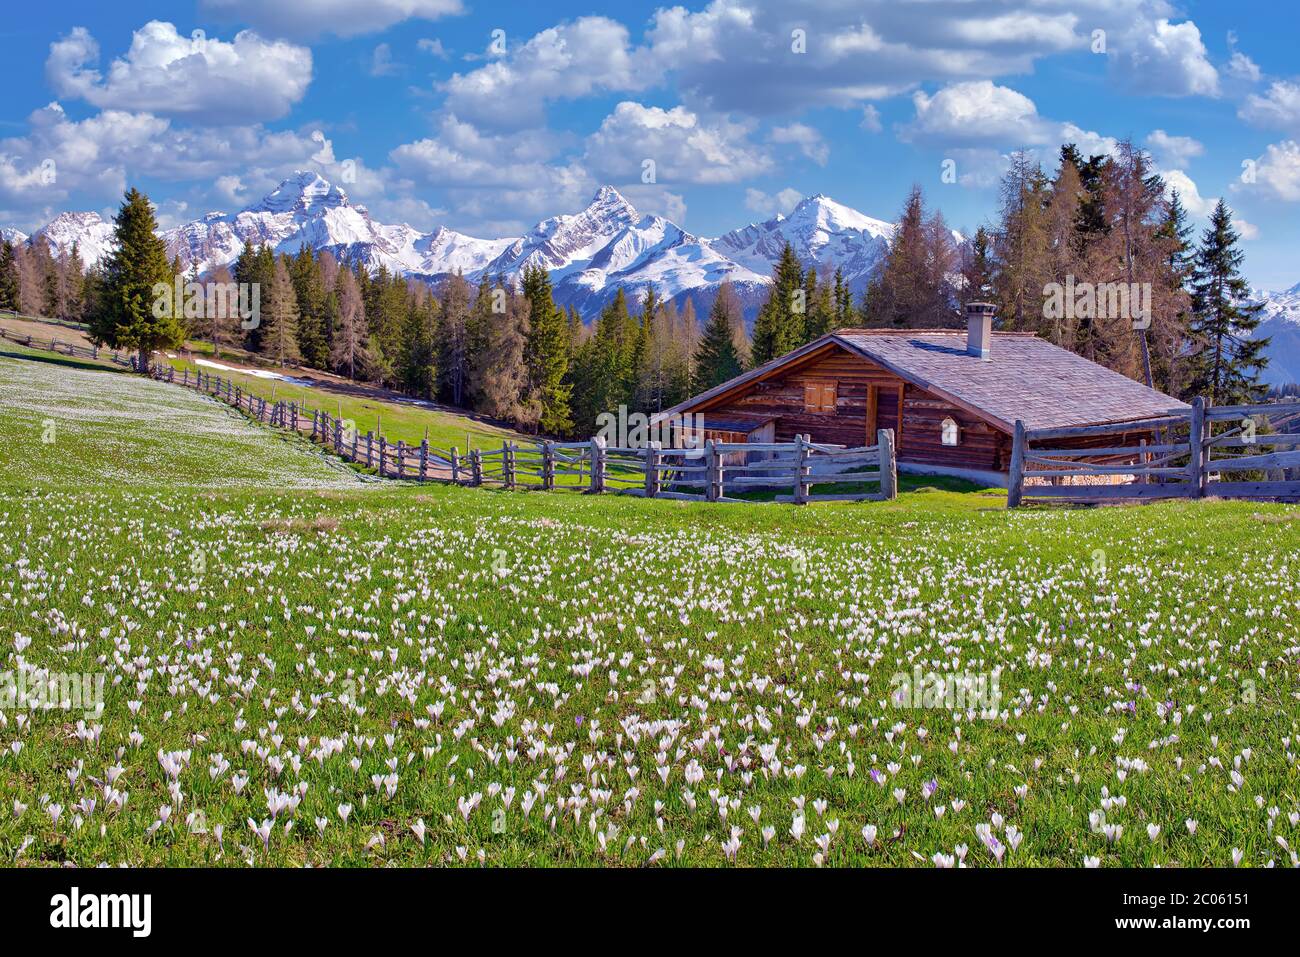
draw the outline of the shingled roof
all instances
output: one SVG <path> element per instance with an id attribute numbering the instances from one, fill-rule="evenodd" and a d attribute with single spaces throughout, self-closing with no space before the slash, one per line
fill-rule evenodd
<path id="1" fill-rule="evenodd" d="M 826 335 L 681 404 L 664 413 L 684 412 L 749 382 L 771 377 L 787 364 L 833 344 L 888 369 L 901 378 L 973 411 L 1010 432 L 1018 419 L 1030 430 L 1137 420 L 1190 409 L 1189 405 L 1028 333 L 994 332 L 988 360 L 968 354 L 966 330 L 882 330 L 840 329 Z"/>

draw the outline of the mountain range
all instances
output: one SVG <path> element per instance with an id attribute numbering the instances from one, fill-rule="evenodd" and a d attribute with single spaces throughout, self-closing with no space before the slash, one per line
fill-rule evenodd
<path id="1" fill-rule="evenodd" d="M 764 297 L 775 265 L 787 241 L 803 263 L 830 272 L 840 268 L 850 289 L 859 296 L 882 262 L 896 227 L 818 194 L 804 199 L 788 214 L 744 226 L 712 239 L 695 236 L 664 217 L 642 214 L 612 186 L 601 186 L 585 209 L 544 219 L 520 237 L 480 239 L 441 226 L 426 234 L 406 224 L 389 225 L 375 220 L 364 206 L 352 202 L 344 190 L 311 171 L 299 171 L 280 183 L 271 193 L 237 213 L 212 212 L 197 220 L 159 231 L 170 258 L 178 258 L 187 272 L 196 265 L 201 273 L 232 264 L 246 245 L 267 243 L 277 252 L 295 253 L 303 245 L 330 252 L 341 260 L 432 281 L 460 272 L 472 282 L 485 275 L 516 278 L 526 266 L 542 266 L 550 272 L 556 303 L 575 307 L 588 320 L 622 288 L 633 302 L 650 287 L 679 305 L 689 298 L 702 318 L 722 282 L 731 281 L 751 321 Z M 1281 292 L 1256 291 L 1251 294 L 1266 307 L 1258 334 L 1273 336 L 1266 379 L 1271 383 L 1300 382 L 1300 286 Z M 0 233 L 14 243 L 44 238 L 57 255 L 69 251 L 75 243 L 85 264 L 106 256 L 112 244 L 113 224 L 94 212 L 64 212 L 29 236 L 7 226 Z"/>

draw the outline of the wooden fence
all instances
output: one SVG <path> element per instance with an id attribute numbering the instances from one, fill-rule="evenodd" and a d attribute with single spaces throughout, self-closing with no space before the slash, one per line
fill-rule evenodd
<path id="1" fill-rule="evenodd" d="M 1008 507 L 1018 507 L 1026 499 L 1052 499 L 1091 503 L 1110 501 L 1218 497 L 1300 500 L 1300 401 L 1210 407 L 1198 396 L 1189 411 L 1136 421 L 1069 428 L 1026 430 L 1022 422 L 1015 423 L 1008 489 Z M 1117 439 L 1108 446 L 1107 437 L 1136 433 L 1151 436 L 1135 445 Z M 1262 471 L 1270 474 L 1261 479 L 1249 474 Z"/>
<path id="2" fill-rule="evenodd" d="M 0 328 L 0 339 L 6 339 L 29 348 L 44 350 L 73 357 L 95 359 L 107 358 L 117 364 L 134 369 L 138 361 L 135 354 L 125 354 L 93 346 L 89 347 L 81 346 L 52 337 L 48 339 L 27 334 L 21 334 Z"/>
<path id="3" fill-rule="evenodd" d="M 434 448 L 425 440 L 418 444 L 391 441 L 376 432 L 359 433 L 348 421 L 289 399 L 272 402 L 244 391 L 228 378 L 204 372 L 154 366 L 152 377 L 197 390 L 230 404 L 264 425 L 296 431 L 340 456 L 386 478 L 548 491 L 569 489 L 590 494 L 608 492 L 655 498 L 707 501 L 748 501 L 736 497 L 739 493 L 773 491 L 775 501 L 797 503 L 838 500 L 885 500 L 897 497 L 897 477 L 893 430 L 880 430 L 877 445 L 851 449 L 812 443 L 802 435 L 792 443 L 740 444 L 706 441 L 702 448 L 608 447 L 600 436 L 584 442 L 503 442 L 500 448 L 467 450 Z M 843 483 L 878 485 L 878 490 L 817 493 L 816 487 Z M 746 453 L 744 464 L 723 464 L 730 453 Z"/>

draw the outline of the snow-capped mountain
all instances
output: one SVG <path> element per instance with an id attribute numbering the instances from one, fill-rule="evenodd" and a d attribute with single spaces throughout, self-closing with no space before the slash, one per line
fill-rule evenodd
<path id="1" fill-rule="evenodd" d="M 427 235 L 405 224 L 387 225 L 374 220 L 364 206 L 352 204 L 343 190 L 311 172 L 297 172 L 260 201 L 235 214 L 215 213 L 163 232 L 169 256 L 179 256 L 186 269 L 197 263 L 200 273 L 233 262 L 247 245 L 268 244 L 277 252 L 295 253 L 303 244 L 316 250 L 328 250 L 341 260 L 364 263 L 369 269 L 384 266 L 394 272 L 434 276 L 473 264 L 476 268 L 500 251 L 510 240 L 486 241 L 473 239 L 444 228 Z"/>
<path id="2" fill-rule="evenodd" d="M 0 227 L 0 240 L 8 242 L 14 245 L 24 243 L 29 239 L 28 235 L 13 227 Z"/>
<path id="3" fill-rule="evenodd" d="M 788 240 L 804 263 L 843 269 L 852 288 L 859 291 L 878 267 L 895 227 L 818 195 L 802 201 L 789 215 L 745 227 L 713 240 L 702 239 L 661 216 L 643 215 L 613 186 L 602 186 L 585 209 L 544 219 L 520 237 L 481 240 L 441 226 L 428 234 L 407 225 L 377 222 L 363 206 L 352 203 L 344 190 L 310 171 L 299 171 L 262 199 L 235 213 L 215 212 L 160 232 L 170 258 L 178 258 L 187 272 L 196 266 L 201 274 L 233 263 L 246 246 L 267 243 L 277 252 L 296 253 L 302 245 L 332 252 L 338 259 L 434 281 L 459 271 L 474 282 L 484 275 L 517 278 L 525 267 L 539 265 L 549 270 L 557 304 L 576 307 L 588 320 L 622 288 L 631 301 L 641 298 L 651 285 L 666 300 L 692 300 L 698 314 L 707 310 L 721 282 L 732 282 L 751 320 L 765 293 L 773 266 Z M 60 252 L 76 242 L 87 264 L 100 259 L 110 248 L 113 226 L 95 213 L 65 213 L 39 231 Z"/>
<path id="4" fill-rule="evenodd" d="M 70 253 L 75 244 L 79 257 L 85 265 L 93 264 L 107 255 L 114 243 L 114 224 L 94 212 L 64 212 L 34 233 L 30 240 L 45 239 L 55 257 Z"/>
<path id="5" fill-rule="evenodd" d="M 893 224 L 872 218 L 836 202 L 822 193 L 802 200 L 787 216 L 779 214 L 771 220 L 738 229 L 712 240 L 710 244 L 716 251 L 762 276 L 769 276 L 788 241 L 802 263 L 842 269 L 846 281 L 855 292 L 860 292 L 878 268 L 887 250 L 895 228 Z"/>
<path id="6" fill-rule="evenodd" d="M 1264 307 L 1260 314 L 1261 322 L 1256 331 L 1257 337 L 1270 337 L 1271 341 L 1267 349 L 1270 361 L 1263 374 L 1263 379 L 1271 385 L 1282 385 L 1300 382 L 1300 282 L 1289 289 L 1280 292 L 1252 291 L 1252 300 L 1263 303 Z"/>

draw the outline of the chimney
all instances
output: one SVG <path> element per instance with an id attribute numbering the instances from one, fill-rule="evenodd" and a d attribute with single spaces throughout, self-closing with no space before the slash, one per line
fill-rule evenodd
<path id="1" fill-rule="evenodd" d="M 972 302 L 965 305 L 968 327 L 967 353 L 986 361 L 990 358 L 992 331 L 992 323 L 996 307 L 992 303 Z"/>

